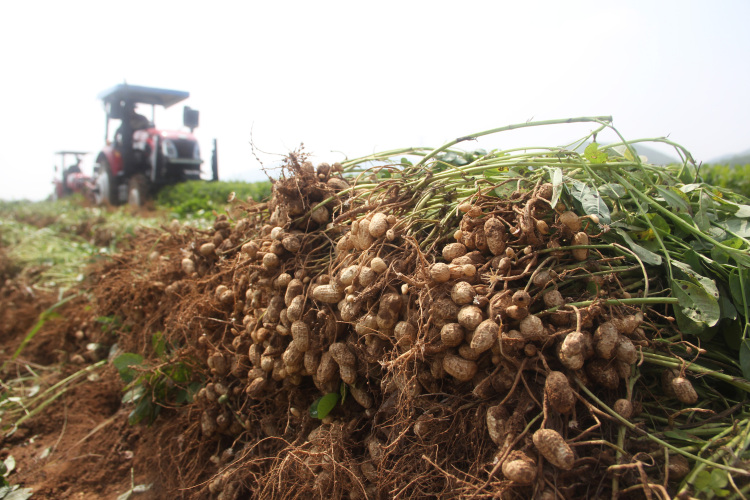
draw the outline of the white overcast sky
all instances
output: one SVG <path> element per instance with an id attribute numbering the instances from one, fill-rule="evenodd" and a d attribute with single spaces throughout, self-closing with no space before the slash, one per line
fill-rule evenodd
<path id="1" fill-rule="evenodd" d="M 201 111 L 201 126 L 195 131 L 208 160 L 213 137 L 219 141 L 221 176 L 257 180 L 265 178 L 250 148 L 251 131 L 257 149 L 282 155 L 303 142 L 316 161 L 331 161 L 404 146 L 437 146 L 458 136 L 523 121 L 594 115 L 613 115 L 615 126 L 629 139 L 668 135 L 703 161 L 750 148 L 747 119 L 750 114 L 750 1 L 724 1 L 389 1 L 368 2 L 346 1 L 89 1 L 60 1 L 2 1 L 0 9 L 0 199 L 41 199 L 51 193 L 55 152 L 61 149 L 95 151 L 104 143 L 104 112 L 96 94 L 120 82 L 190 91 L 188 105 Z M 490 139 L 490 147 L 552 146 L 577 137 L 584 129 L 563 132 L 543 129 L 522 135 L 498 135 Z M 182 103 L 156 116 L 160 128 L 180 127 Z M 267 166 L 279 157 L 260 154 Z"/>

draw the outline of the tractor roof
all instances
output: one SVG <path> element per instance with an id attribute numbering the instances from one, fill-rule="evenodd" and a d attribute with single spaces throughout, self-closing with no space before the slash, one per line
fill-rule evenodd
<path id="1" fill-rule="evenodd" d="M 166 108 L 171 106 L 189 97 L 189 92 L 174 90 L 140 86 L 125 84 L 119 84 L 100 93 L 98 97 L 106 102 L 112 102 L 127 101 L 133 103 L 141 103 L 164 106 Z"/>

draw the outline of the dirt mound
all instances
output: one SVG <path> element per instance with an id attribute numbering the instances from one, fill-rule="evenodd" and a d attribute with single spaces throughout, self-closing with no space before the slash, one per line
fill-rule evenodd
<path id="1" fill-rule="evenodd" d="M 647 345 L 640 311 L 596 299 L 625 296 L 623 281 L 632 282 L 633 269 L 622 272 L 623 257 L 556 248 L 588 244 L 596 224 L 569 211 L 555 212 L 550 206 L 548 185 L 514 193 L 508 201 L 480 195 L 461 208 L 463 215 L 445 240 L 429 239 L 435 225 L 420 227 L 410 217 L 415 194 L 388 182 L 364 201 L 336 194 L 351 187 L 333 165 L 314 168 L 302 157 L 292 156 L 269 204 L 243 206 L 246 214 L 233 220 L 219 215 L 211 232 L 180 228 L 146 234 L 137 249 L 122 254 L 102 269 L 96 294 L 100 314 L 121 318 L 128 335 L 119 335 L 120 348 L 169 366 L 189 363 L 192 381 L 202 383 L 193 403 L 179 412 L 189 418 L 180 439 L 186 451 L 160 457 L 181 471 L 180 477 L 163 477 L 165 489 L 196 485 L 186 496 L 233 498 L 247 496 L 291 498 L 303 495 L 370 497 L 495 496 L 506 490 L 522 496 L 552 488 L 567 497 L 607 494 L 606 468 L 616 462 L 615 454 L 594 437 L 616 441 L 617 425 L 583 399 L 576 378 L 610 404 L 638 404 L 625 390 L 640 345 Z M 173 348 L 170 355 L 156 355 L 153 338 L 158 331 Z M 622 484 L 641 481 L 636 473 L 623 475 Z M 156 393 L 155 378 L 145 384 Z M 158 404 L 175 405 L 169 396 Z"/>
<path id="2" fill-rule="evenodd" d="M 641 291 L 646 282 L 652 296 L 668 292 L 659 278 L 650 278 L 632 252 L 597 243 L 608 229 L 594 216 L 582 216 L 558 200 L 551 183 L 514 181 L 505 197 L 476 190 L 435 199 L 421 182 L 395 181 L 401 170 L 344 177 L 340 164 L 313 166 L 301 152 L 290 156 L 268 204 L 235 202 L 207 231 L 175 225 L 140 232 L 132 246 L 99 266 L 87 295 L 95 304 L 77 298 L 46 347 L 51 352 L 70 351 L 89 361 L 112 360 L 93 385 L 77 386 L 55 409 L 54 419 L 31 419 L 25 428 L 48 435 L 62 424 L 75 429 L 61 435 L 56 459 L 22 479 L 52 499 L 79 492 L 103 496 L 128 490 L 131 470 L 139 482 L 156 483 L 149 494 L 190 498 L 471 498 L 595 498 L 623 494 L 638 497 L 652 488 L 671 494 L 685 473 L 682 455 L 668 452 L 635 421 L 647 407 L 649 424 L 667 431 L 698 398 L 681 357 L 660 366 L 643 366 L 644 349 L 659 349 L 672 334 L 669 302 L 645 300 Z M 40 451 L 29 446 L 28 460 Z M 128 427 L 125 420 L 150 426 Z M 701 411 L 715 411 L 709 401 Z"/>

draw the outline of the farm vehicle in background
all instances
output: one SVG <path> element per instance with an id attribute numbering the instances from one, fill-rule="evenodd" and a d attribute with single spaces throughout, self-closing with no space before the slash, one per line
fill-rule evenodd
<path id="1" fill-rule="evenodd" d="M 81 163 L 82 157 L 90 153 L 87 152 L 74 151 L 58 151 L 55 154 L 60 156 L 60 165 L 55 165 L 54 189 L 52 199 L 59 199 L 77 193 L 87 196 L 94 187 L 94 180 L 89 176 L 83 173 L 81 169 Z"/>
<path id="2" fill-rule="evenodd" d="M 162 130 L 156 127 L 154 122 L 155 106 L 169 107 L 189 98 L 189 92 L 121 84 L 101 92 L 98 97 L 104 102 L 106 114 L 105 139 L 106 145 L 97 155 L 94 173 L 93 198 L 96 203 L 118 205 L 126 202 L 134 206 L 140 206 L 162 187 L 189 180 L 201 180 L 201 156 L 198 142 L 192 132 L 199 122 L 199 112 L 185 105 L 183 112 L 183 125 L 191 131 Z M 212 163 L 212 180 L 218 180 L 216 141 L 214 140 Z M 151 120 L 135 111 L 138 104 L 151 104 Z M 110 120 L 120 121 L 118 127 L 110 139 Z"/>

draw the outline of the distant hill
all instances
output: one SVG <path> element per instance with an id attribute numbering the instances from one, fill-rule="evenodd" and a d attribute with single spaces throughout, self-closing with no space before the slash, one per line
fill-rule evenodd
<path id="1" fill-rule="evenodd" d="M 661 152 L 651 147 L 640 144 L 634 144 L 633 146 L 639 156 L 645 156 L 648 163 L 656 165 L 668 165 L 674 163 L 679 163 L 679 160 L 675 157 Z M 590 143 L 587 143 L 578 148 L 579 152 L 583 153 L 584 149 Z"/>
<path id="2" fill-rule="evenodd" d="M 679 163 L 679 160 L 675 157 L 669 155 L 647 146 L 636 144 L 634 146 L 639 155 L 647 157 L 649 163 L 656 165 L 668 165 L 674 163 Z"/>
<path id="3" fill-rule="evenodd" d="M 732 166 L 741 165 L 746 165 L 750 164 L 750 149 L 749 149 L 742 152 L 734 154 L 721 156 L 711 160 L 705 163 L 711 164 L 720 165 L 728 165 Z"/>

